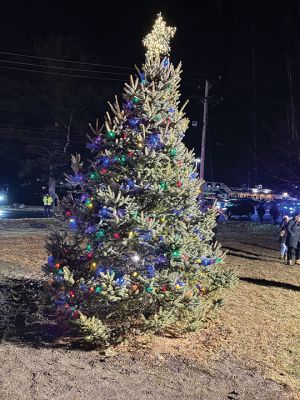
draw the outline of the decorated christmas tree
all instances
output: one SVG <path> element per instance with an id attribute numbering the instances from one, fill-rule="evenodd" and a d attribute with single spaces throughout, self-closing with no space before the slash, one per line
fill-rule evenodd
<path id="1" fill-rule="evenodd" d="M 223 266 L 223 256 L 219 245 L 212 246 L 213 228 L 215 224 L 215 210 L 202 214 L 198 202 L 201 185 L 196 171 L 194 154 L 186 148 L 182 141 L 189 123 L 184 113 L 185 104 L 179 106 L 181 65 L 174 67 L 169 59 L 170 39 L 175 35 L 175 28 L 167 27 L 161 15 L 158 15 L 152 30 L 143 41 L 146 51 L 145 63 L 125 85 L 121 103 L 115 98 L 114 104 L 109 103 L 110 113 L 106 113 L 105 124 L 102 128 L 91 127 L 92 132 L 88 146 L 92 153 L 92 161 L 85 167 L 78 154 L 72 157 L 73 175 L 67 176 L 70 192 L 59 207 L 58 216 L 61 226 L 51 233 L 47 245 L 50 255 L 48 259 L 47 270 L 50 275 L 51 298 L 59 314 L 65 316 L 84 333 L 86 340 L 96 342 L 104 346 L 119 341 L 128 334 L 149 330 L 156 332 L 167 330 L 180 331 L 196 329 L 207 311 L 218 303 L 219 288 L 230 285 L 232 276 Z"/>

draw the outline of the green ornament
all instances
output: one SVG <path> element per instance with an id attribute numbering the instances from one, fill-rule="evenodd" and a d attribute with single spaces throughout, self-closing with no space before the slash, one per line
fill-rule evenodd
<path id="1" fill-rule="evenodd" d="M 220 263 L 222 260 L 222 258 L 218 258 L 220 257 L 216 258 L 216 263 Z"/>
<path id="2" fill-rule="evenodd" d="M 122 155 L 120 158 L 120 163 L 123 164 L 126 162 L 127 158 L 125 155 Z"/>
<path id="3" fill-rule="evenodd" d="M 95 233 L 96 238 L 101 238 L 105 236 L 105 230 L 103 229 L 99 229 L 96 233 L 96 235 Z"/>
<path id="4" fill-rule="evenodd" d="M 170 154 L 173 158 L 174 157 L 177 155 L 177 149 L 172 149 L 170 150 Z"/>
<path id="5" fill-rule="evenodd" d="M 87 251 L 91 251 L 92 249 L 92 245 L 90 244 L 88 244 L 86 248 Z"/>
<path id="6" fill-rule="evenodd" d="M 90 176 L 90 178 L 94 180 L 95 179 L 98 177 L 98 174 L 94 173 L 91 173 Z"/>
<path id="7" fill-rule="evenodd" d="M 138 211 L 131 211 L 131 213 L 129 213 L 133 216 L 132 217 L 136 218 L 138 215 Z"/>
<path id="8" fill-rule="evenodd" d="M 108 131 L 107 134 L 110 139 L 113 139 L 115 136 L 115 132 L 113 131 Z"/>
<path id="9" fill-rule="evenodd" d="M 151 293 L 153 292 L 153 288 L 152 288 L 148 286 L 147 288 L 146 286 L 146 292 Z"/>
<path id="10" fill-rule="evenodd" d="M 142 85 L 145 85 L 147 82 L 144 78 L 141 82 Z"/>
<path id="11" fill-rule="evenodd" d="M 137 104 L 139 102 L 139 98 L 138 97 L 134 97 L 133 99 L 133 103 Z"/>
<path id="12" fill-rule="evenodd" d="M 179 258 L 180 256 L 180 250 L 178 249 L 176 249 L 172 251 L 172 257 L 175 258 Z"/>
<path id="13" fill-rule="evenodd" d="M 95 291 L 95 293 L 101 293 L 103 289 L 99 286 L 96 286 Z"/>
<path id="14" fill-rule="evenodd" d="M 167 187 L 167 182 L 163 181 L 159 183 L 161 184 L 160 185 L 161 189 L 166 190 L 167 190 L 168 186 Z"/>
<path id="15" fill-rule="evenodd" d="M 114 160 L 117 162 L 120 162 L 120 157 L 119 156 L 115 156 Z"/>
<path id="16" fill-rule="evenodd" d="M 156 121 L 160 121 L 161 119 L 161 115 L 157 115 L 154 119 Z"/>

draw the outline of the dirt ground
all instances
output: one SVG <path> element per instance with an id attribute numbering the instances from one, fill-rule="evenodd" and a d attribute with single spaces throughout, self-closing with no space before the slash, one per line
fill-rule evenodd
<path id="1" fill-rule="evenodd" d="M 287 267 L 279 260 L 278 251 L 277 230 L 270 226 L 234 222 L 222 225 L 218 237 L 228 251 L 226 263 L 234 269 L 240 278 L 239 284 L 227 294 L 224 306 L 216 315 L 212 315 L 200 331 L 180 338 L 153 337 L 141 337 L 132 344 L 126 344 L 116 348 L 114 356 L 106 357 L 98 351 L 85 351 L 68 346 L 65 342 L 56 340 L 60 329 L 53 320 L 46 320 L 43 314 L 41 274 L 40 267 L 45 262 L 44 239 L 49 226 L 44 220 L 2 221 L 0 226 L 0 331 L 2 339 L 0 347 L 0 400 L 22 400 L 63 399 L 82 400 L 162 399 L 237 400 L 300 400 L 300 267 Z"/>

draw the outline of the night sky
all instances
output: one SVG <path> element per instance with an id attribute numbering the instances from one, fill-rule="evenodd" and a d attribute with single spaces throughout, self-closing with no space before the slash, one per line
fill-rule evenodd
<path id="1" fill-rule="evenodd" d="M 27 64 L 39 64 L 41 60 L 11 54 L 37 55 L 37 46 L 47 39 L 51 34 L 60 37 L 72 37 L 79 49 L 78 59 L 90 64 L 76 64 L 74 68 L 90 71 L 71 72 L 82 77 L 72 77 L 72 93 L 81 101 L 75 120 L 73 141 L 69 151 L 84 151 L 86 128 L 97 116 L 101 119 L 106 108 L 106 101 L 112 99 L 115 93 L 121 94 L 123 82 L 127 79 L 131 67 L 142 64 L 144 51 L 141 40 L 149 31 L 157 13 L 161 11 L 168 24 L 177 27 L 176 36 L 173 40 L 171 58 L 174 63 L 183 61 L 182 100 L 191 99 L 187 111 L 190 121 L 198 121 L 198 127 L 190 126 L 185 139 L 186 145 L 200 155 L 202 108 L 201 98 L 204 93 L 205 78 L 211 83 L 207 152 L 205 180 L 223 181 L 229 185 L 256 184 L 278 187 L 286 185 L 287 174 L 282 165 L 289 165 L 291 181 L 298 175 L 299 153 L 295 150 L 299 143 L 297 131 L 300 89 L 299 66 L 300 1 L 259 0 L 255 1 L 213 0 L 199 0 L 195 6 L 190 2 L 173 2 L 87 1 L 83 2 L 2 0 L 0 8 L 1 19 L 0 30 L 0 133 L 0 184 L 18 185 L 23 181 L 37 178 L 39 172 L 20 178 L 20 169 L 24 168 L 25 146 L 29 144 L 50 146 L 59 133 L 52 131 L 53 121 L 50 101 L 46 100 L 51 82 L 65 80 L 63 75 L 39 74 L 36 70 L 51 71 L 70 74 L 70 69 L 45 69 Z M 75 65 L 48 61 L 48 65 L 70 68 Z M 64 54 L 63 59 L 74 60 L 71 54 Z M 54 59 L 53 52 L 49 51 L 49 57 Z M 291 74 L 288 80 L 288 65 Z M 111 66 L 105 67 L 90 63 Z"/>

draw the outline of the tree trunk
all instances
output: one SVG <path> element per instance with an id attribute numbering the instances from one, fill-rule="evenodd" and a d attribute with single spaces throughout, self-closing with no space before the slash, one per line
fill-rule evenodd
<path id="1" fill-rule="evenodd" d="M 56 191 L 56 180 L 54 176 L 54 168 L 52 164 L 50 164 L 49 169 L 49 179 L 48 188 L 49 193 L 53 199 L 53 209 L 55 209 Z"/>

